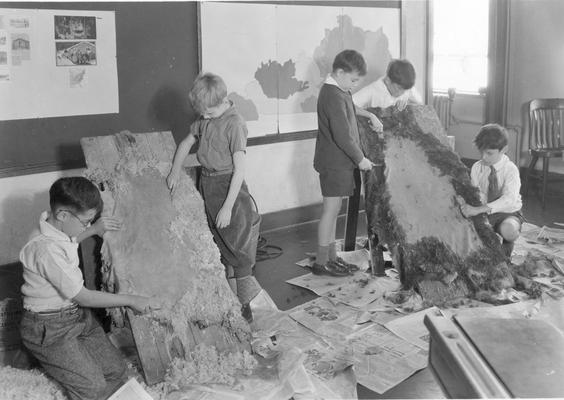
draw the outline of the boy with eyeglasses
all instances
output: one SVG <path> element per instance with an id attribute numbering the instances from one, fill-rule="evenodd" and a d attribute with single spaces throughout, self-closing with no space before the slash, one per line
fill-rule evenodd
<path id="1" fill-rule="evenodd" d="M 103 203 L 97 187 L 84 177 L 68 177 L 57 180 L 50 188 L 50 210 L 42 213 L 37 227 L 20 253 L 24 282 L 21 289 L 23 297 L 24 312 L 20 328 L 23 344 L 39 362 L 46 372 L 64 388 L 70 399 L 105 399 L 125 381 L 127 368 L 120 354 L 107 338 L 104 331 L 92 314 L 90 307 L 129 307 L 140 313 L 161 308 L 158 298 L 126 294 L 117 294 L 85 289 L 82 273 L 79 267 L 78 242 L 92 235 L 101 235 L 108 230 L 117 230 L 121 228 L 120 220 L 109 217 L 101 217 L 91 224 L 102 211 Z"/>

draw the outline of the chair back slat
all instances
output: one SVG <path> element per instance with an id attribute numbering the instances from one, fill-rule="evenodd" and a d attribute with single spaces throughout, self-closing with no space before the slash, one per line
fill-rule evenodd
<path id="1" fill-rule="evenodd" d="M 560 150 L 564 149 L 564 99 L 535 99 L 530 102 L 529 111 L 529 149 L 540 150 Z"/>

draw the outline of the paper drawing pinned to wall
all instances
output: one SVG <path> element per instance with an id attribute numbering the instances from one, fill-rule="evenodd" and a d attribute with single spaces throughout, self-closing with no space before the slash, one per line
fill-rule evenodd
<path id="1" fill-rule="evenodd" d="M 69 71 L 69 87 L 72 88 L 83 88 L 87 86 L 87 78 L 86 69 L 82 68 L 70 68 Z"/>
<path id="2" fill-rule="evenodd" d="M 84 39 L 96 39 L 96 18 L 92 16 L 54 16 L 54 22 L 55 32 L 54 30 L 55 39 L 71 40 Z"/>
<path id="3" fill-rule="evenodd" d="M 31 59 L 30 52 L 31 54 L 31 42 L 28 33 L 12 33 L 11 35 L 12 61 L 12 65 L 21 65 L 22 59 L 27 61 Z"/>
<path id="4" fill-rule="evenodd" d="M 22 18 L 11 18 L 10 21 L 10 27 L 13 28 L 25 29 L 30 27 L 30 23 L 28 18 L 20 17 Z"/>
<path id="5" fill-rule="evenodd" d="M 56 65 L 59 66 L 86 65 L 97 65 L 96 50 L 96 46 L 95 42 L 89 41 L 81 41 L 79 42 L 56 42 Z"/>

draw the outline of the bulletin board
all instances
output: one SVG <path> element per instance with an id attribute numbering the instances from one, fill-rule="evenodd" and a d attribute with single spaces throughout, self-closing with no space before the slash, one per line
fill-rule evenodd
<path id="1" fill-rule="evenodd" d="M 333 5 L 329 2 L 320 2 L 315 5 L 307 4 L 212 2 L 201 2 L 200 7 L 200 34 L 201 70 L 218 74 L 225 80 L 228 90 L 228 96 L 246 120 L 250 137 L 273 134 L 313 130 L 317 129 L 316 105 L 320 88 L 332 68 L 332 62 L 337 53 L 345 49 L 355 49 L 363 55 L 368 65 L 367 73 L 358 89 L 374 81 L 384 75 L 389 60 L 400 57 L 401 16 L 399 2 L 392 2 L 392 6 L 377 6 L 388 2 L 372 2 L 371 6 L 359 7 L 345 6 L 340 2 Z"/>
<path id="2" fill-rule="evenodd" d="M 115 16 L 113 11 L 52 10 L 40 9 L 14 9 L 0 8 L 0 121 L 82 115 L 119 113 L 118 82 L 116 60 L 116 47 Z"/>

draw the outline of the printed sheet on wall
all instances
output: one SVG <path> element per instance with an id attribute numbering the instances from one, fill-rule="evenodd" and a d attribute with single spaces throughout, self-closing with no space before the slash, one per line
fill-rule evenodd
<path id="1" fill-rule="evenodd" d="M 115 13 L 111 11 L 88 11 L 17 9 L 0 8 L 0 120 L 8 120 L 113 113 L 119 112 L 117 67 L 116 56 Z"/>
<path id="2" fill-rule="evenodd" d="M 292 5 L 202 2 L 200 6 L 200 33 L 202 70 L 218 74 L 226 81 L 229 98 L 247 121 L 250 137 L 268 134 L 313 130 L 317 129 L 316 108 L 317 98 L 320 87 L 330 72 L 335 55 L 345 49 L 355 49 L 364 55 L 368 65 L 368 71 L 358 89 L 384 75 L 389 60 L 400 56 L 400 9 L 380 7 L 343 7 L 324 5 Z"/>

